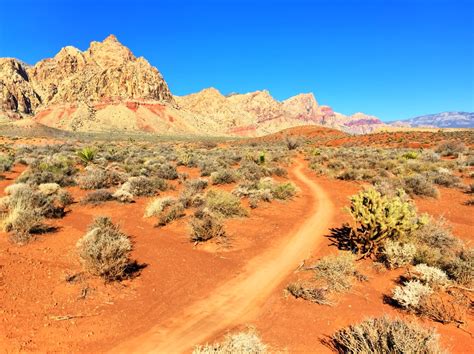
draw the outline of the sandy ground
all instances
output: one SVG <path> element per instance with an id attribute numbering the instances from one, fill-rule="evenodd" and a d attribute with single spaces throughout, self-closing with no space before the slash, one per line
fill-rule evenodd
<path id="1" fill-rule="evenodd" d="M 95 207 L 74 204 L 64 219 L 50 221 L 58 230 L 54 233 L 40 236 L 29 244 L 21 247 L 10 244 L 6 234 L 0 232 L 0 352 L 60 352 L 89 353 L 127 351 L 189 352 L 193 345 L 218 340 L 226 333 L 250 325 L 256 328 L 266 343 L 276 350 L 310 353 L 330 351 L 320 342 L 341 327 L 360 321 L 366 317 L 386 314 L 407 318 L 437 329 L 444 347 L 455 353 L 472 352 L 472 318 L 469 326 L 442 325 L 408 315 L 383 302 L 384 296 L 390 293 L 398 277 L 404 270 L 377 272 L 369 262 L 359 262 L 360 270 L 369 277 L 369 281 L 355 284 L 352 291 L 339 297 L 335 307 L 322 306 L 286 296 L 284 290 L 286 284 L 300 276 L 295 270 L 303 259 L 313 260 L 335 251 L 327 237 L 330 227 L 337 227 L 350 218 L 341 208 L 348 205 L 348 197 L 361 188 L 361 184 L 318 177 L 300 159 L 295 169 L 290 169 L 289 177 L 301 190 L 293 201 L 264 203 L 252 212 L 250 217 L 229 220 L 225 225 L 231 240 L 231 248 L 211 243 L 195 247 L 188 240 L 187 217 L 163 228 L 154 228 L 154 220 L 142 218 L 148 199 L 142 198 L 128 205 L 111 202 Z M 75 249 L 76 242 L 86 231 L 87 227 L 96 215 L 107 215 L 132 237 L 134 248 L 132 258 L 145 265 L 138 277 L 116 284 L 105 284 L 98 279 L 83 273 Z M 472 208 L 462 204 L 468 197 L 458 190 L 442 188 L 440 199 L 416 199 L 419 210 L 435 215 L 443 215 L 453 227 L 453 233 L 468 242 L 472 242 Z M 0 184 L 0 192 L 18 176 L 22 169 L 17 167 Z M 85 192 L 72 187 L 73 194 L 77 201 Z M 72 283 L 65 280 L 71 274 L 78 276 Z M 191 177 L 197 175 L 197 169 L 187 169 Z"/>

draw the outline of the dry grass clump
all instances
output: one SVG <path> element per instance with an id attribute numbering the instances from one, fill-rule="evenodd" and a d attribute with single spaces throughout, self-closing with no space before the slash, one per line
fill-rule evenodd
<path id="1" fill-rule="evenodd" d="M 331 305 L 332 303 L 328 298 L 328 290 L 320 287 L 316 287 L 308 283 L 299 281 L 290 283 L 285 290 L 287 291 L 296 298 L 301 298 L 305 300 L 310 301 L 322 305 Z"/>
<path id="2" fill-rule="evenodd" d="M 168 196 L 168 197 L 155 198 L 150 202 L 148 204 L 145 211 L 144 217 L 149 218 L 147 217 L 157 216 L 161 213 L 162 213 L 164 209 L 172 205 L 172 204 L 176 203 L 176 199 Z"/>
<path id="3" fill-rule="evenodd" d="M 123 279 L 126 275 L 126 270 L 130 263 L 129 257 L 132 249 L 132 244 L 128 236 L 122 232 L 118 226 L 112 223 L 110 218 L 101 216 L 96 218 L 91 226 L 90 225 L 87 233 L 77 242 L 76 247 L 82 262 L 86 270 L 92 274 L 100 276 L 109 281 Z"/>
<path id="4" fill-rule="evenodd" d="M 205 197 L 205 204 L 209 209 L 210 211 L 220 215 L 223 217 L 232 217 L 247 216 L 248 212 L 242 206 L 239 198 L 228 192 L 220 190 L 214 189 L 210 189 L 207 193 Z"/>
<path id="5" fill-rule="evenodd" d="M 311 271 L 313 276 L 312 280 L 300 281 L 293 282 L 288 285 L 286 289 L 290 294 L 297 298 L 302 298 L 318 304 L 330 305 L 333 303 L 328 297 L 335 292 L 344 292 L 350 290 L 354 279 L 361 280 L 367 279 L 357 271 L 355 263 L 355 256 L 348 252 L 342 252 L 335 255 L 331 255 L 324 257 L 317 261 L 314 265 L 303 268 L 306 271 Z"/>
<path id="6" fill-rule="evenodd" d="M 2 225 L 3 230 L 10 233 L 10 239 L 15 243 L 20 244 L 24 244 L 30 241 L 34 234 L 40 232 L 44 229 L 44 218 L 39 210 L 32 207 L 28 200 L 23 199 L 19 199 L 12 205 L 11 205 L 7 214 L 3 216 Z"/>
<path id="7" fill-rule="evenodd" d="M 8 195 L 1 200 L 2 208 L 4 209 L 2 223 L 4 231 L 11 233 L 11 238 L 13 242 L 23 244 L 29 241 L 35 233 L 43 232 L 48 229 L 43 223 L 45 218 L 58 218 L 64 216 L 66 207 L 72 203 L 72 198 L 68 192 L 63 190 L 55 182 L 38 186 L 24 184 L 12 185 L 6 191 Z"/>
<path id="8" fill-rule="evenodd" d="M 348 252 L 342 252 L 336 255 L 330 255 L 322 258 L 309 268 L 313 270 L 315 279 L 321 280 L 325 283 L 329 290 L 337 291 L 337 292 L 349 290 L 351 288 L 353 279 L 357 274 L 355 263 L 356 256 Z"/>
<path id="9" fill-rule="evenodd" d="M 170 204 L 161 211 L 158 215 L 158 219 L 157 226 L 164 226 L 179 218 L 183 217 L 185 214 L 183 205 L 179 202 L 175 202 Z"/>
<path id="10" fill-rule="evenodd" d="M 228 354 L 232 353 L 239 354 L 264 354 L 268 352 L 268 346 L 264 344 L 258 335 L 253 329 L 246 330 L 248 331 L 226 335 L 223 342 L 220 343 L 208 344 L 201 346 L 196 346 L 193 351 L 193 354 Z"/>
<path id="11" fill-rule="evenodd" d="M 340 330 L 331 337 L 329 344 L 331 348 L 340 353 L 399 353 L 436 354 L 445 353 L 439 344 L 439 336 L 432 330 L 426 329 L 414 323 L 410 323 L 399 319 L 391 319 L 387 317 L 370 318 L 360 323 Z"/>

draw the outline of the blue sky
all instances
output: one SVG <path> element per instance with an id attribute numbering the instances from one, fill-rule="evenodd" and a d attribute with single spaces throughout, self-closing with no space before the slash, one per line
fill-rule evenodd
<path id="1" fill-rule="evenodd" d="M 0 57 L 15 57 L 32 64 L 43 58 L 54 56 L 64 45 L 73 45 L 85 51 L 91 40 L 102 40 L 111 32 L 138 56 L 144 56 L 161 71 L 174 94 L 183 95 L 212 86 L 225 93 L 268 89 L 275 98 L 284 99 L 301 92 L 313 92 L 320 103 L 330 105 L 337 111 L 348 114 L 360 111 L 378 116 L 385 121 L 450 110 L 474 111 L 474 1 L 438 0 L 314 0 L 266 0 L 134 1 L 0 0 Z"/>

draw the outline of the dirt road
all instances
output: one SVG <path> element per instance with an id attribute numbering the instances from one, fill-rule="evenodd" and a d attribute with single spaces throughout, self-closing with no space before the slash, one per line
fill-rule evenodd
<path id="1" fill-rule="evenodd" d="M 296 225 L 294 230 L 290 233 L 276 246 L 251 260 L 243 270 L 233 278 L 218 287 L 209 297 L 191 305 L 164 324 L 157 325 L 145 333 L 114 348 L 111 352 L 136 352 L 177 353 L 188 352 L 197 344 L 202 343 L 227 328 L 246 323 L 257 315 L 261 306 L 272 292 L 298 265 L 302 260 L 308 257 L 311 253 L 322 241 L 333 215 L 333 204 L 324 191 L 304 173 L 304 162 L 298 162 L 294 170 L 295 182 L 299 185 L 304 185 L 309 189 L 314 200 L 312 204 L 313 211 L 311 216 L 302 224 Z"/>

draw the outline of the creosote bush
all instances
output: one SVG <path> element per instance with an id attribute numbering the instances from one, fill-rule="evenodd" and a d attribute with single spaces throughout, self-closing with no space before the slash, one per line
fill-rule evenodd
<path id="1" fill-rule="evenodd" d="M 86 234 L 77 242 L 76 246 L 81 260 L 86 270 L 92 274 L 100 276 L 108 281 L 119 280 L 125 278 L 127 268 L 130 262 L 129 256 L 132 249 L 132 244 L 128 236 L 123 233 L 117 225 L 113 224 L 110 218 L 101 216 L 96 218 Z"/>
<path id="2" fill-rule="evenodd" d="M 329 344 L 333 349 L 339 353 L 387 353 L 402 354 L 406 353 L 429 354 L 439 354 L 444 353 L 439 344 L 439 337 L 434 331 L 426 329 L 414 323 L 410 323 L 400 319 L 391 319 L 387 317 L 370 318 L 360 323 L 340 330 L 332 336 Z"/>

